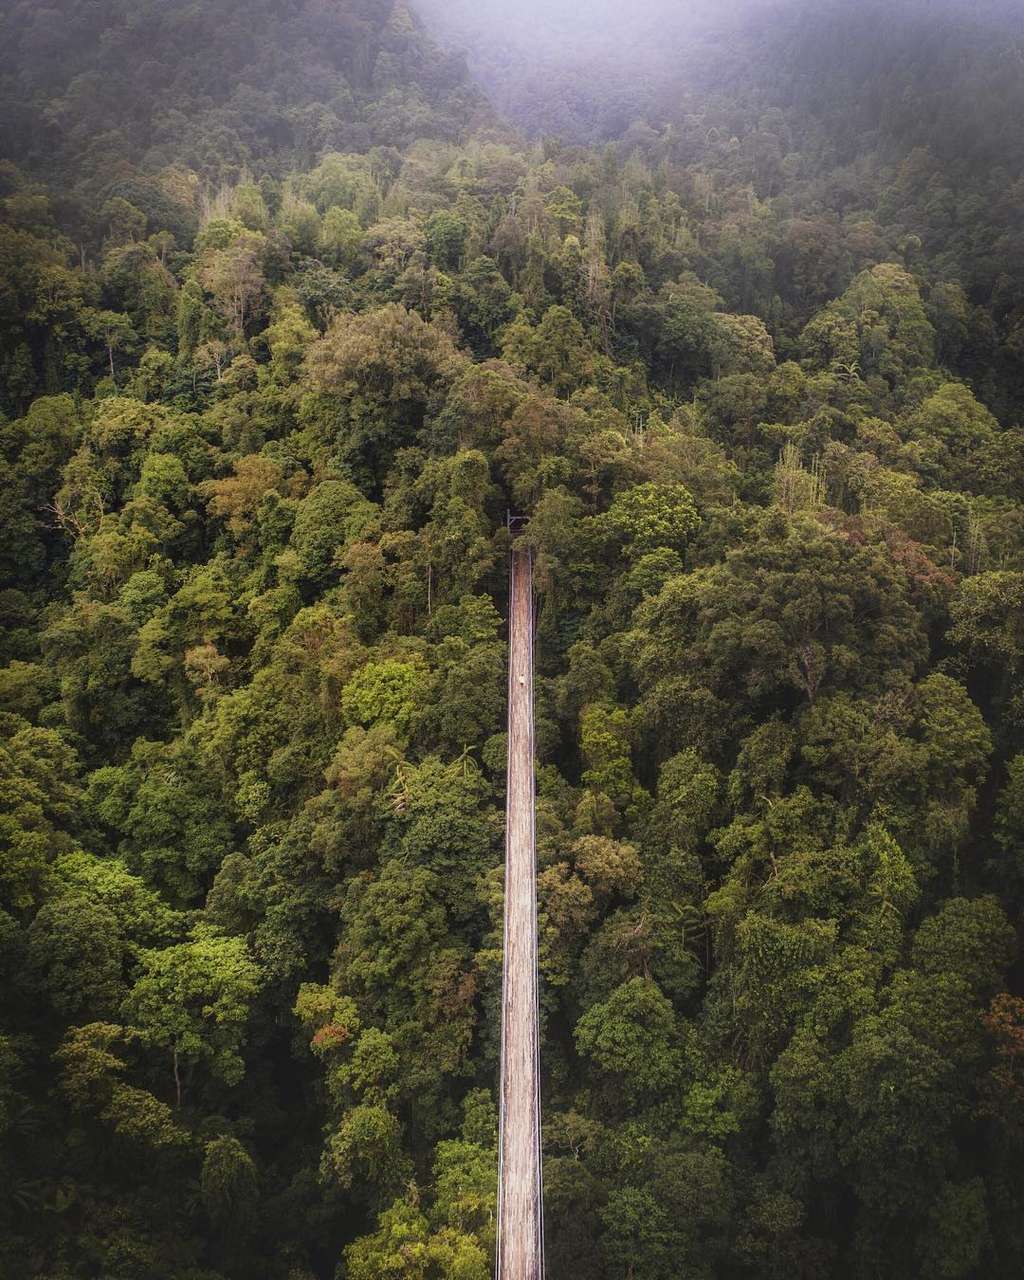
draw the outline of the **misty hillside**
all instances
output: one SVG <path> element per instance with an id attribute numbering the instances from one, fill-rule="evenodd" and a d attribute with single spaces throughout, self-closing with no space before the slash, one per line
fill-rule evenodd
<path id="1" fill-rule="evenodd" d="M 547 1280 L 1011 1280 L 1024 1272 L 1024 64 L 1020 7 L 1006 3 L 668 5 L 333 0 L 11 0 L 0 14 L 0 1273 L 11 1280 L 489 1280 L 495 1268 L 504 909 L 509 552 L 534 569 L 536 858 Z"/>
<path id="2" fill-rule="evenodd" d="M 407 143 L 419 137 L 460 138 L 488 117 L 482 99 L 469 85 L 459 59 L 442 55 L 425 37 L 408 8 L 391 0 L 306 0 L 285 6 L 270 0 L 211 0 L 201 5 L 179 0 L 66 0 L 52 6 L 13 0 L 0 16 L 0 144 L 5 155 L 46 171 L 87 173 L 94 183 L 131 164 L 150 169 L 180 162 L 213 179 L 240 167 L 310 166 L 324 150 L 365 150 L 374 145 Z"/>
<path id="3" fill-rule="evenodd" d="M 732 0 L 728 2 L 656 0 L 633 6 L 601 0 L 582 9 L 563 0 L 506 5 L 496 0 L 420 0 L 419 9 L 441 40 L 465 52 L 476 79 L 507 116 L 533 135 L 552 133 L 583 142 L 618 136 L 638 118 L 657 124 L 677 122 L 712 98 L 726 109 L 739 105 L 798 110 L 792 125 L 802 132 L 824 127 L 846 153 L 867 150 L 879 142 L 939 141 L 948 155 L 1020 160 L 1020 62 L 1024 45 L 1024 11 L 1012 0 L 987 0 L 967 6 L 956 0 L 862 0 L 858 5 L 825 0 L 810 12 L 803 0 Z"/>

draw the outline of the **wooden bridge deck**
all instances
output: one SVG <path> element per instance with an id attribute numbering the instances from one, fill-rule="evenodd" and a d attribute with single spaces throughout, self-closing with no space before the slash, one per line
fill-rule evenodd
<path id="1" fill-rule="evenodd" d="M 537 954 L 533 679 L 533 603 L 531 553 L 515 551 L 511 559 L 510 642 L 508 726 L 508 764 L 500 1116 L 497 1280 L 542 1280 L 544 1274 Z"/>

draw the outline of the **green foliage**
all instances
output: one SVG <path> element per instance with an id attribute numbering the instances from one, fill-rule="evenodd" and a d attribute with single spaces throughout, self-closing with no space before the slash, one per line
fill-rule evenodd
<path id="1" fill-rule="evenodd" d="M 381 722 L 392 724 L 403 734 L 409 733 L 422 715 L 431 684 L 430 675 L 421 663 L 386 659 L 380 662 L 367 664 L 346 685 L 342 694 L 342 711 L 348 723 L 369 727 Z"/>
<path id="2" fill-rule="evenodd" d="M 652 981 L 636 978 L 616 990 L 606 1003 L 595 1005 L 582 1018 L 576 1028 L 575 1037 L 580 1052 L 593 1060 L 602 1074 L 628 1097 L 633 1098 L 667 1088 L 676 1077 L 680 1063 L 678 1050 L 675 1046 L 675 1015 L 670 1003 Z"/>
<path id="3" fill-rule="evenodd" d="M 81 790 L 78 782 L 75 754 L 55 731 L 34 728 L 12 716 L 5 716 L 5 736 L 0 745 L 0 783 L 4 801 L 0 827 L 0 839 L 3 843 L 2 871 L 0 875 L 4 909 L 18 914 L 41 904 L 51 876 L 51 859 L 73 848 L 72 835 L 81 825 Z"/>
<path id="4" fill-rule="evenodd" d="M 341 480 L 326 480 L 301 501 L 296 512 L 288 549 L 294 553 L 296 567 L 301 576 L 317 581 L 323 579 L 335 566 L 335 558 L 340 548 L 347 542 L 355 539 L 374 518 L 374 509 L 350 482 Z"/>
<path id="5" fill-rule="evenodd" d="M 610 524 L 626 543 L 632 555 L 639 555 L 659 549 L 683 550 L 690 537 L 699 526 L 699 518 L 690 494 L 683 485 L 658 485 L 650 482 L 635 487 L 616 497 L 607 515 Z"/>
<path id="6" fill-rule="evenodd" d="M 1020 914 L 1024 891 L 1024 176 L 1019 42 L 995 3 L 950 19 L 945 4 L 778 6 L 736 22 L 708 5 L 701 37 L 663 6 L 650 74 L 636 75 L 623 5 L 594 4 L 605 35 L 552 33 L 557 6 L 505 6 L 501 55 L 461 40 L 535 142 L 507 129 L 407 5 L 375 0 L 37 5 L 11 0 L 0 17 L 0 273 L 0 1272 L 16 1277 L 208 1280 L 485 1280 L 495 1250 L 509 541 L 531 550 L 535 564 L 538 912 L 548 1272 L 585 1280 L 1018 1276 L 1022 1270 Z"/>
<path id="7" fill-rule="evenodd" d="M 236 1228 L 252 1221 L 258 1209 L 258 1177 L 256 1165 L 238 1140 L 228 1135 L 213 1140 L 206 1145 L 201 1172 L 201 1186 L 203 1201 L 208 1213 L 215 1222 L 229 1223 Z"/>
<path id="8" fill-rule="evenodd" d="M 220 936 L 211 926 L 197 925 L 189 940 L 161 950 L 146 951 L 141 956 L 141 974 L 125 1001 L 124 1012 L 139 1027 L 148 1045 L 171 1051 L 180 1096 L 179 1072 L 181 1064 L 206 1063 L 214 1075 L 228 1084 L 238 1084 L 244 1076 L 245 1066 L 241 1055 L 251 1003 L 259 989 L 260 975 L 242 939 Z"/>

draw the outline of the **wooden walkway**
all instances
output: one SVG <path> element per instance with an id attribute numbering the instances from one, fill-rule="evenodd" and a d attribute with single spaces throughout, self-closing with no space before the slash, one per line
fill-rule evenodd
<path id="1" fill-rule="evenodd" d="M 511 558 L 510 638 L 504 943 L 499 1161 L 497 1280 L 542 1280 L 544 1274 L 537 950 L 533 680 L 533 607 L 532 560 L 529 552 L 514 551 Z"/>

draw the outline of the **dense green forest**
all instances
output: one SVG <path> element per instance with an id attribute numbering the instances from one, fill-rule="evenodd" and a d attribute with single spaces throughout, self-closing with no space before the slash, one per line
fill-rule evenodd
<path id="1" fill-rule="evenodd" d="M 773 5 L 700 38 L 649 76 L 546 76 L 515 92 L 523 62 L 477 51 L 482 86 L 394 0 L 6 0 L 0 22 L 0 1275 L 30 1280 L 488 1280 L 494 1244 L 505 744 L 508 511 L 522 514 L 538 577 L 538 814 L 547 1255 L 550 1280 L 1011 1280 L 1024 1271 L 1024 39 L 1016 5 Z"/>

